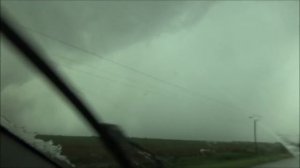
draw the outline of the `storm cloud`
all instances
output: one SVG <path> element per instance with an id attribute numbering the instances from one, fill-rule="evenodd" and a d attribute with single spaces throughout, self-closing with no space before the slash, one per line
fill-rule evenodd
<path id="1" fill-rule="evenodd" d="M 103 2 L 38 2 L 34 1 L 20 2 L 2 1 L 3 7 L 17 23 L 18 27 L 40 47 L 47 57 L 97 113 L 95 115 L 105 121 L 119 124 L 130 136 L 183 139 L 238 140 L 252 140 L 252 121 L 247 117 L 253 114 L 261 115 L 260 139 L 266 141 L 275 140 L 265 128 L 278 134 L 299 135 L 299 2 L 295 1 L 282 2 L 278 1 L 250 2 L 208 2 L 204 1 L 194 2 Z M 2 39 L 1 46 L 1 114 L 33 131 L 52 134 L 87 135 L 93 134 L 68 105 L 30 66 L 18 59 L 17 54 Z"/>

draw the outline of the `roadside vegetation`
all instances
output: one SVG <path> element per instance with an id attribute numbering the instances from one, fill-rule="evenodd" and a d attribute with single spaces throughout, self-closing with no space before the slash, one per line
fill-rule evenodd
<path id="1" fill-rule="evenodd" d="M 263 163 L 278 160 L 285 158 L 291 157 L 287 150 L 279 143 L 258 143 L 258 153 L 255 153 L 253 142 L 224 142 L 202 141 L 173 140 L 138 138 L 131 138 L 132 141 L 155 154 L 166 168 L 236 168 L 246 168 Z M 97 137 L 83 137 L 61 136 L 51 136 L 41 135 L 36 137 L 38 138 L 46 140 L 52 140 L 56 144 L 60 144 L 62 147 L 63 154 L 67 156 L 70 161 L 80 168 L 91 167 L 115 167 L 117 165 L 108 153 L 107 153 Z M 147 167 L 150 163 L 146 157 L 131 151 L 133 149 L 127 148 L 132 155 L 132 158 L 142 167 Z"/>
<path id="2" fill-rule="evenodd" d="M 224 158 L 210 158 L 206 160 L 202 161 L 204 160 L 197 158 L 192 158 L 186 159 L 182 164 L 180 161 L 172 166 L 169 167 L 176 168 L 250 168 L 256 165 L 283 159 L 291 157 L 291 155 L 286 153 L 287 154 L 280 154 L 260 155 L 250 155 L 247 157 L 243 157 L 243 156 L 230 159 L 223 159 L 226 158 L 226 155 L 223 155 Z"/>

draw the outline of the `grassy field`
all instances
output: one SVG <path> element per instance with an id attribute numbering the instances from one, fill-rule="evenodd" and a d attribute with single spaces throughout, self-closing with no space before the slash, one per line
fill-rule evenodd
<path id="1" fill-rule="evenodd" d="M 223 142 L 201 141 L 174 140 L 131 138 L 132 141 L 147 149 L 156 155 L 162 162 L 165 167 L 172 168 L 227 168 L 247 168 L 262 163 L 290 157 L 290 155 L 280 143 L 258 143 L 259 154 L 255 154 L 253 150 L 254 147 L 252 142 Z M 37 138 L 47 140 L 52 140 L 55 144 L 59 144 L 62 146 L 63 154 L 67 156 L 77 167 L 116 167 L 116 163 L 114 161 L 104 148 L 101 143 L 99 143 L 98 137 L 83 137 L 61 136 L 49 136 L 44 135 Z M 151 163 L 147 158 L 142 155 L 137 154 L 136 150 L 130 147 L 126 148 L 131 155 L 133 159 L 141 165 L 145 167 Z"/>
<path id="2" fill-rule="evenodd" d="M 291 157 L 291 155 L 287 154 L 270 154 L 272 155 L 268 155 L 260 156 L 262 155 L 254 156 L 250 156 L 246 158 L 245 157 L 237 158 L 229 160 L 207 159 L 209 160 L 202 162 L 201 159 L 195 158 L 190 158 L 186 160 L 182 163 L 178 162 L 173 166 L 170 167 L 177 168 L 250 168 L 256 165 L 269 162 Z"/>

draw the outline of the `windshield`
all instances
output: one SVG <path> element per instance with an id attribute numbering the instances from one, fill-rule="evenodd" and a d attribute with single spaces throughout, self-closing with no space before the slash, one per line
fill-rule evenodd
<path id="1" fill-rule="evenodd" d="M 193 167 L 202 165 L 221 167 L 232 165 L 253 166 L 260 163 L 299 155 L 299 1 L 248 1 L 244 2 L 232 1 L 191 1 L 187 2 L 165 1 L 151 2 L 121 1 L 61 1 L 1 1 L 1 6 L 14 22 L 17 29 L 26 35 L 45 55 L 47 59 L 71 86 L 78 95 L 93 109 L 95 117 L 106 123 L 118 125 L 130 140 L 155 154 L 166 167 Z M 1 122 L 15 132 L 21 129 L 35 134 L 28 141 L 39 139 L 46 142 L 51 139 L 54 143 L 52 147 L 60 150 L 56 154 L 69 164 L 77 167 L 116 166 L 101 144 L 97 141 L 99 137 L 63 98 L 44 79 L 34 68 L 19 57 L 19 53 L 1 36 Z M 146 154 L 139 151 L 131 157 L 140 165 L 147 160 Z M 143 159 L 135 159 L 141 155 Z"/>

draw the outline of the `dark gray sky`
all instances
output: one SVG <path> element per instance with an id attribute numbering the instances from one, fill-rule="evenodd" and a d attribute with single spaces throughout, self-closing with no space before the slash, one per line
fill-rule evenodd
<path id="1" fill-rule="evenodd" d="M 48 57 L 92 107 L 103 120 L 118 124 L 131 136 L 183 139 L 238 140 L 251 140 L 253 123 L 248 117 L 253 114 L 261 115 L 259 134 L 260 139 L 266 141 L 274 141 L 273 133 L 293 137 L 299 135 L 299 1 L 253 1 L 239 2 L 235 1 L 217 2 L 198 1 L 180 2 L 135 2 L 75 1 L 69 2 L 1 1 L 1 6 L 19 23 L 19 27 L 50 57 Z M 1 44 L 1 115 L 28 129 L 42 133 L 77 135 L 90 135 L 91 133 L 67 104 L 45 82 L 40 76 L 16 57 L 16 53 L 2 39 Z"/>

